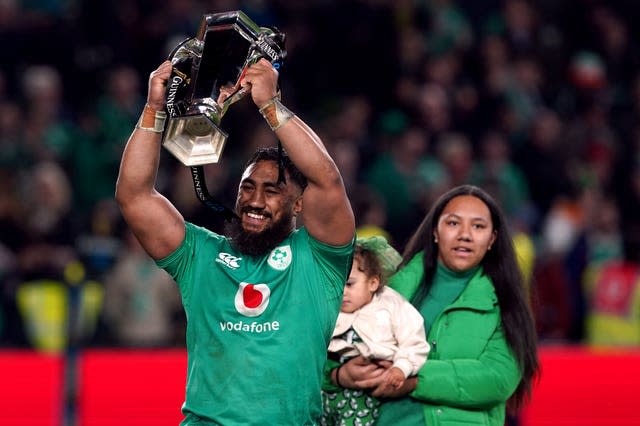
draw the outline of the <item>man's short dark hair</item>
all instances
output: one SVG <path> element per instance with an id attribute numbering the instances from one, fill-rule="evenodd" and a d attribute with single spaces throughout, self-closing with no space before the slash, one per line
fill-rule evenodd
<path id="1" fill-rule="evenodd" d="M 288 173 L 291 179 L 304 190 L 308 183 L 307 179 L 293 163 L 288 155 L 284 150 L 279 151 L 277 147 L 262 147 L 257 149 L 250 159 L 245 163 L 245 170 L 251 165 L 261 161 L 272 161 L 279 165 L 281 165 Z"/>

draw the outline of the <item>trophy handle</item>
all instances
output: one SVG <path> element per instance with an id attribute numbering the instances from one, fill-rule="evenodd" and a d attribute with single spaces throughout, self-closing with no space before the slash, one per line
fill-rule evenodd
<path id="1" fill-rule="evenodd" d="M 230 105 L 242 99 L 248 92 L 246 88 L 241 86 L 240 83 L 246 72 L 247 68 L 254 64 L 262 58 L 268 59 L 277 70 L 278 72 L 286 55 L 283 45 L 284 41 L 284 34 L 275 29 L 268 27 L 262 27 L 260 38 L 269 38 L 275 40 L 282 49 L 279 60 L 275 61 L 263 52 L 258 43 L 252 43 L 251 53 L 248 56 L 243 67 L 241 75 L 236 84 L 236 89 L 223 101 L 221 108 L 221 116 L 225 114 Z M 278 86 L 277 93 L 279 100 L 282 95 Z"/>
<path id="2" fill-rule="evenodd" d="M 221 109 L 221 116 L 225 114 L 230 105 L 240 100 L 249 92 L 247 88 L 243 87 L 238 84 L 238 86 L 225 100 L 222 104 Z"/>
<path id="3" fill-rule="evenodd" d="M 249 92 L 246 87 L 242 87 L 240 83 L 249 67 L 254 64 L 262 58 L 266 56 L 262 54 L 254 47 L 252 53 L 248 57 L 244 65 L 240 76 L 236 84 L 235 90 L 226 98 L 222 104 L 221 112 L 221 116 L 225 114 L 230 105 L 240 100 Z"/>
<path id="4" fill-rule="evenodd" d="M 173 49 L 168 56 L 169 60 L 172 60 L 176 55 L 179 50 L 189 41 L 195 39 L 192 37 L 190 38 L 186 38 L 182 41 L 177 44 Z"/>

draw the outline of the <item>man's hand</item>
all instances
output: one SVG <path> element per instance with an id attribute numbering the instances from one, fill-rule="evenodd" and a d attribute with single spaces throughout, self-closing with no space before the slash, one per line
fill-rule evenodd
<path id="1" fill-rule="evenodd" d="M 267 104 L 273 98 L 277 95 L 277 90 L 278 72 L 267 59 L 262 58 L 257 62 L 249 67 L 240 83 L 242 87 L 250 91 L 253 100 L 257 107 L 260 108 Z"/>
<path id="2" fill-rule="evenodd" d="M 163 111 L 165 106 L 166 98 L 166 86 L 172 70 L 172 63 L 168 60 L 166 60 L 154 71 L 150 74 L 148 88 L 147 104 L 156 111 Z"/>

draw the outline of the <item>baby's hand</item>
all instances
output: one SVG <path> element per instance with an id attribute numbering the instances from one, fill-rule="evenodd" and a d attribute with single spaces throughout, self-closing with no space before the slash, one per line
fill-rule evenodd
<path id="1" fill-rule="evenodd" d="M 390 367 L 385 373 L 383 379 L 383 383 L 388 386 L 390 386 L 394 389 L 399 389 L 403 384 L 405 380 L 404 374 L 399 368 L 395 367 Z"/>

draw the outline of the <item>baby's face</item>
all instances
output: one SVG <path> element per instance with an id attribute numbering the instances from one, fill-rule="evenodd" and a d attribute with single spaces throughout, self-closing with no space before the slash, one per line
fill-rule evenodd
<path id="1" fill-rule="evenodd" d="M 351 313 L 359 309 L 371 301 L 375 292 L 378 288 L 380 280 L 376 277 L 368 277 L 359 267 L 360 265 L 357 257 L 353 263 L 350 275 L 344 287 L 344 293 L 341 311 L 347 313 Z"/>

